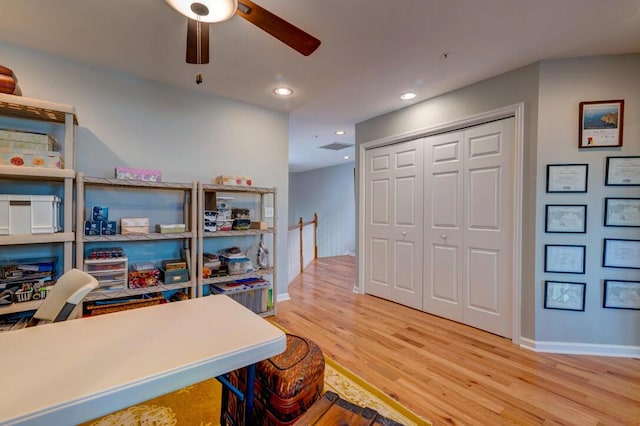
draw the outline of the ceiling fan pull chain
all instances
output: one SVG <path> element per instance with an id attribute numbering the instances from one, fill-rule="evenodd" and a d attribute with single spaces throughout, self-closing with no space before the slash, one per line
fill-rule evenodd
<path id="1" fill-rule="evenodd" d="M 202 37 L 201 30 L 201 24 L 202 26 L 201 20 L 199 15 L 197 18 L 197 38 L 196 36 L 197 42 L 197 64 L 201 64 L 202 62 L 201 55 L 202 57 L 202 50 L 201 35 Z"/>
<path id="2" fill-rule="evenodd" d="M 201 28 L 202 23 L 199 15 L 197 18 L 197 44 L 196 42 L 197 57 L 196 64 L 198 65 L 202 64 L 202 26 Z M 203 78 L 201 73 L 197 72 L 195 76 L 195 81 L 198 85 L 203 82 Z"/>

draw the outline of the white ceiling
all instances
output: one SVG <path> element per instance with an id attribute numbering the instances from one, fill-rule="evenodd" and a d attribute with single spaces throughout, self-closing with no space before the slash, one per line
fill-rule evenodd
<path id="1" fill-rule="evenodd" d="M 543 59 L 640 52 L 640 0 L 255 0 L 258 4 L 320 39 L 323 43 L 313 55 L 304 57 L 239 16 L 211 27 L 211 64 L 198 66 L 185 64 L 186 19 L 161 0 L 2 0 L 0 19 L 0 40 L 193 90 L 202 91 L 290 113 L 290 171 L 302 171 L 344 163 L 343 155 L 354 155 L 353 147 L 334 152 L 317 148 L 333 142 L 355 143 L 354 127 L 356 123 Z M 271 90 L 278 84 L 289 85 L 296 93 L 285 99 L 275 97 Z M 419 96 L 408 103 L 399 99 L 399 94 L 414 90 Z M 204 83 L 196 86 L 194 79 L 195 71 L 203 72 Z M 334 130 L 347 130 L 346 136 L 335 136 Z"/>

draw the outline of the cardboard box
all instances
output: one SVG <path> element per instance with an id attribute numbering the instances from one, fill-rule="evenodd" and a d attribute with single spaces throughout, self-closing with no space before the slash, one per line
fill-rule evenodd
<path id="1" fill-rule="evenodd" d="M 93 206 L 92 211 L 92 220 L 95 221 L 108 221 L 108 207 Z"/>
<path id="2" fill-rule="evenodd" d="M 215 178 L 215 184 L 224 185 L 230 185 L 251 186 L 252 184 L 252 178 L 245 176 L 234 176 L 220 175 Z"/>
<path id="3" fill-rule="evenodd" d="M 84 230 L 84 235 L 89 236 L 94 236 L 101 235 L 101 232 L 102 222 L 94 221 L 85 221 Z"/>
<path id="4" fill-rule="evenodd" d="M 186 232 L 186 225 L 184 224 L 157 224 L 156 227 L 156 232 L 164 234 L 171 233 L 181 233 Z"/>
<path id="5" fill-rule="evenodd" d="M 30 167 L 49 168 L 64 169 L 64 160 L 59 152 L 43 151 L 24 149 L 14 149 L 0 148 L 0 165 L 23 166 Z"/>
<path id="6" fill-rule="evenodd" d="M 136 180 L 151 182 L 161 182 L 162 178 L 162 171 L 158 170 L 148 169 L 142 169 L 127 167 L 123 167 L 119 166 L 115 168 L 115 175 L 117 179 Z"/>
<path id="7" fill-rule="evenodd" d="M 181 259 L 169 259 L 165 260 L 162 260 L 161 264 L 163 269 L 167 271 L 178 269 L 187 269 L 187 263 L 185 260 Z"/>
<path id="8" fill-rule="evenodd" d="M 265 230 L 269 228 L 268 227 L 267 223 L 262 221 L 259 221 L 255 222 L 251 222 L 250 226 L 250 230 L 251 229 Z"/>
<path id="9" fill-rule="evenodd" d="M 130 271 L 128 275 L 128 288 L 141 288 L 146 287 L 155 286 L 159 285 L 159 271 L 156 267 L 156 269 L 141 271 Z"/>
<path id="10" fill-rule="evenodd" d="M 121 218 L 120 221 L 121 232 L 123 235 L 132 234 L 144 234 L 149 233 L 149 218 Z"/>
<path id="11" fill-rule="evenodd" d="M 59 151 L 59 145 L 52 137 L 46 134 L 27 132 L 12 130 L 6 130 L 0 129 L 0 147 L 37 150 L 46 151 Z"/>
<path id="12" fill-rule="evenodd" d="M 114 221 L 101 221 L 101 235 L 114 235 L 117 233 L 116 222 Z"/>
<path id="13" fill-rule="evenodd" d="M 172 284 L 185 282 L 189 281 L 189 273 L 188 269 L 180 269 L 166 270 L 160 269 L 160 276 L 162 281 L 166 284 Z"/>

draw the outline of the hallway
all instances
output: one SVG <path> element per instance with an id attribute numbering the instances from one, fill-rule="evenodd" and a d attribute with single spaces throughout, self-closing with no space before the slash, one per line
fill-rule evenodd
<path id="1" fill-rule="evenodd" d="M 277 316 L 270 319 L 292 333 L 306 336 L 315 341 L 328 356 L 376 386 L 434 424 L 479 425 L 518 424 L 551 424 L 594 425 L 635 424 L 640 417 L 640 359 L 546 354 L 536 353 L 513 345 L 510 340 L 371 296 L 354 293 L 355 259 L 351 255 L 317 259 L 289 285 L 290 301 L 279 303 Z"/>

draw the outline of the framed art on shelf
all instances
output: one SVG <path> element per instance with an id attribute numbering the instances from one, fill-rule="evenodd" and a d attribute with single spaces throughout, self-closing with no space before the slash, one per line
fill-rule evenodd
<path id="1" fill-rule="evenodd" d="M 640 240 L 622 239 L 606 239 L 605 237 L 604 241 L 602 266 L 606 267 L 636 269 L 640 269 Z"/>
<path id="2" fill-rule="evenodd" d="M 612 280 L 604 280 L 603 308 L 623 309 L 640 310 L 640 281 Z"/>
<path id="3" fill-rule="evenodd" d="M 550 233 L 586 233 L 587 205 L 546 205 L 545 218 L 545 232 Z"/>
<path id="4" fill-rule="evenodd" d="M 552 193 L 559 192 L 582 193 L 587 192 L 588 168 L 588 164 L 549 164 L 547 167 L 547 172 L 546 193 Z"/>
<path id="5" fill-rule="evenodd" d="M 585 274 L 585 258 L 586 246 L 582 245 L 545 245 L 544 262 L 544 272 L 568 273 L 577 274 Z"/>
<path id="6" fill-rule="evenodd" d="M 579 106 L 579 148 L 622 147 L 623 143 L 624 100 L 609 100 L 605 101 L 580 102 Z"/>
<path id="7" fill-rule="evenodd" d="M 621 156 L 619 157 L 607 157 L 606 161 L 605 184 L 607 186 L 640 186 L 640 156 Z"/>
<path id="8" fill-rule="evenodd" d="M 640 227 L 640 198 L 605 198 L 605 205 L 604 226 L 619 227 Z"/>
<path id="9" fill-rule="evenodd" d="M 551 309 L 581 311 L 585 311 L 585 293 L 586 283 L 567 282 L 549 281 L 545 281 L 545 286 L 544 309 Z"/>

